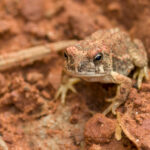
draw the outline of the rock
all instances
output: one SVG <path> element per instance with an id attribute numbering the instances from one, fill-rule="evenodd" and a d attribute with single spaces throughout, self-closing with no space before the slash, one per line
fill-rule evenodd
<path id="1" fill-rule="evenodd" d="M 85 139 L 86 143 L 90 144 L 93 143 L 106 143 L 110 142 L 111 139 L 115 131 L 115 122 L 112 120 L 108 118 L 103 115 L 98 113 L 99 114 L 95 114 L 87 123 L 85 127 L 85 133 L 84 131 Z"/>

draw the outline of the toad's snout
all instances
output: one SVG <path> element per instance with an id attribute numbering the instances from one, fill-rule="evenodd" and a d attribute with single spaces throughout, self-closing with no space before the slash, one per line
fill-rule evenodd
<path id="1" fill-rule="evenodd" d="M 70 47 L 65 51 L 66 63 L 66 68 L 68 71 L 72 71 L 78 74 L 82 74 L 88 72 L 95 72 L 95 65 L 93 64 L 93 60 L 91 63 L 91 59 L 88 57 L 86 52 L 84 51 L 82 51 L 75 48 L 77 47 Z"/>
<path id="2" fill-rule="evenodd" d="M 66 67 L 68 68 L 65 68 L 76 73 L 80 73 L 91 72 L 95 72 L 95 66 L 93 65 L 94 64 L 88 61 L 83 61 L 76 58 L 71 57 L 70 59 L 69 57 L 66 63 Z"/>
<path id="3" fill-rule="evenodd" d="M 82 61 L 84 62 L 80 62 L 78 65 L 76 70 L 79 72 L 95 72 L 95 66 L 93 65 L 94 64 L 87 61 Z"/>

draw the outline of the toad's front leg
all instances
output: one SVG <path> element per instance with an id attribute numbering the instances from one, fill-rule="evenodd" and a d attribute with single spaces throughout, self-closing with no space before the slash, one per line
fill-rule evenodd
<path id="1" fill-rule="evenodd" d="M 110 99 L 106 101 L 111 101 L 112 103 L 109 107 L 104 110 L 103 114 L 105 115 L 109 113 L 111 110 L 113 114 L 116 114 L 116 109 L 123 103 L 124 103 L 127 98 L 128 95 L 132 86 L 132 82 L 131 79 L 123 75 L 116 72 L 112 72 L 111 74 L 114 81 L 113 81 L 116 85 L 117 83 L 118 88 L 117 86 L 117 92 L 115 97 L 110 100 Z"/>

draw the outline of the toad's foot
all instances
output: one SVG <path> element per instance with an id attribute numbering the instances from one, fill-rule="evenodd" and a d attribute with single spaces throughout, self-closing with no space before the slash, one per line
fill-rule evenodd
<path id="1" fill-rule="evenodd" d="M 130 91 L 132 84 L 131 79 L 123 75 L 119 74 L 115 72 L 114 73 L 113 71 L 112 76 L 114 80 L 114 83 L 118 84 L 117 92 L 115 97 L 111 99 L 105 100 L 108 101 L 112 102 L 112 103 L 109 107 L 104 110 L 103 114 L 106 115 L 107 115 L 111 110 L 113 114 L 116 115 L 116 110 L 120 105 L 124 103 Z"/>
<path id="2" fill-rule="evenodd" d="M 133 76 L 133 79 L 137 79 L 137 86 L 139 90 L 141 87 L 142 82 L 144 78 L 147 80 L 149 79 L 148 71 L 148 67 L 146 66 L 143 68 L 138 68 L 135 72 Z"/>
<path id="3" fill-rule="evenodd" d="M 103 114 L 106 115 L 107 115 L 111 110 L 113 114 L 116 115 L 116 110 L 120 105 L 124 103 L 124 101 L 117 101 L 117 99 L 113 98 L 115 99 L 111 99 L 113 100 L 112 104 L 108 105 L 110 106 L 108 107 L 104 110 Z"/>
<path id="4" fill-rule="evenodd" d="M 71 78 L 67 80 L 65 84 L 64 82 L 59 88 L 58 91 L 57 91 L 54 99 L 57 99 L 59 96 L 61 99 L 61 103 L 64 104 L 65 103 L 66 95 L 67 97 L 67 92 L 70 90 L 75 93 L 76 93 L 76 89 L 74 88 L 74 84 L 78 83 L 80 80 L 79 78 Z"/>

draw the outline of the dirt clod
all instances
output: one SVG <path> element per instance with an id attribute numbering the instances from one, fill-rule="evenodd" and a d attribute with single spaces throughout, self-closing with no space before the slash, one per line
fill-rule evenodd
<path id="1" fill-rule="evenodd" d="M 109 143 L 115 131 L 115 122 L 112 120 L 105 117 L 105 116 L 101 114 L 97 114 L 93 116 L 87 123 L 85 127 L 85 131 L 84 133 L 86 142 L 89 143 Z M 109 124 L 110 126 L 107 125 Z"/>
<path id="2" fill-rule="evenodd" d="M 138 149 L 144 149 L 146 146 L 146 149 L 150 149 L 150 129 L 149 130 L 150 124 L 150 114 L 149 99 L 150 95 L 149 92 L 145 92 L 141 90 L 140 93 L 136 93 L 138 92 L 134 89 L 130 93 L 128 102 L 126 105 L 126 112 L 122 116 L 120 119 L 120 124 L 126 136 L 136 145 Z M 145 97 L 141 97 L 144 93 Z M 150 88 L 150 87 L 146 87 L 149 88 Z M 134 102 L 133 100 L 134 98 Z"/>
<path id="3" fill-rule="evenodd" d="M 37 72 L 32 72 L 28 73 L 26 78 L 29 83 L 35 83 L 42 79 L 43 77 L 43 75 L 41 73 Z"/>
<path id="4" fill-rule="evenodd" d="M 43 1 L 41 0 L 22 0 L 21 3 L 21 12 L 22 14 L 27 20 L 32 21 L 37 21 L 41 19 L 43 15 L 44 8 Z"/>

